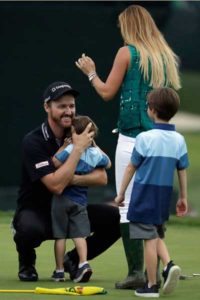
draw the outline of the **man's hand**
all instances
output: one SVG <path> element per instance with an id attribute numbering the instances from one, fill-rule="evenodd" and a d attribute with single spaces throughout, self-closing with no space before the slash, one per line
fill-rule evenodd
<path id="1" fill-rule="evenodd" d="M 93 140 L 94 135 L 94 131 L 90 131 L 92 124 L 93 123 L 89 123 L 84 131 L 80 134 L 76 134 L 75 130 L 74 129 L 72 125 L 72 139 L 74 147 L 74 149 L 76 149 L 80 151 L 82 153 L 86 148 L 90 146 Z"/>

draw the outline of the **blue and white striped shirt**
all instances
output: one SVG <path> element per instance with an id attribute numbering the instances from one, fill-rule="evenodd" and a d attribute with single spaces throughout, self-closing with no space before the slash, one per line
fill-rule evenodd
<path id="1" fill-rule="evenodd" d="M 137 168 L 134 181 L 129 208 L 127 216 L 130 221 L 151 224 L 163 224 L 169 217 L 169 213 L 170 201 L 172 196 L 174 173 L 176 169 L 181 170 L 187 168 L 189 164 L 186 144 L 183 136 L 175 131 L 175 126 L 171 124 L 167 124 L 155 123 L 153 129 L 142 133 L 137 136 L 131 159 L 132 164 Z"/>
<path id="2" fill-rule="evenodd" d="M 99 148 L 95 147 L 88 147 L 82 154 L 78 163 L 76 169 L 75 173 L 80 175 L 87 174 L 91 172 L 96 168 L 104 168 L 108 165 L 109 161 L 109 160 L 108 156 L 102 153 Z M 87 199 L 87 192 L 88 188 L 85 186 L 69 186 L 63 191 L 63 195 L 64 195 L 68 196 L 71 200 L 76 202 L 82 205 L 86 205 Z M 73 144 L 69 144 L 64 150 L 59 153 L 55 155 L 58 160 L 62 162 L 62 163 L 66 161 L 73 149 Z"/>

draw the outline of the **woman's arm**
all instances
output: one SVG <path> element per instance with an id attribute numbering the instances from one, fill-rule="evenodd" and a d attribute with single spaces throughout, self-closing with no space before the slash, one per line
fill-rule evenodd
<path id="1" fill-rule="evenodd" d="M 84 74 L 88 76 L 91 74 L 96 74 L 91 81 L 93 86 L 98 94 L 104 99 L 102 100 L 108 101 L 112 99 L 115 95 L 119 89 L 121 85 L 126 72 L 130 63 L 130 53 L 127 46 L 124 46 L 119 49 L 117 53 L 114 61 L 113 66 L 107 78 L 106 82 L 103 82 L 96 73 L 96 67 L 94 62 L 90 57 L 86 56 L 83 54 L 81 58 L 76 61 L 76 65 Z"/>

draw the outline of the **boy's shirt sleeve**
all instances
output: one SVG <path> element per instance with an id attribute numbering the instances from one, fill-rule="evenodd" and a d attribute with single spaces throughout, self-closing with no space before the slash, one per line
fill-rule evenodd
<path id="1" fill-rule="evenodd" d="M 182 170 L 188 168 L 189 164 L 189 162 L 187 148 L 184 137 L 181 138 L 183 138 L 182 142 L 180 146 L 180 156 L 178 161 L 177 162 L 177 168 L 178 170 Z"/>
<path id="2" fill-rule="evenodd" d="M 60 162 L 64 163 L 68 158 L 72 151 L 73 147 L 73 145 L 71 144 L 69 145 L 62 151 L 56 154 L 55 156 Z"/>
<path id="3" fill-rule="evenodd" d="M 134 146 L 131 157 L 131 162 L 135 167 L 139 167 L 139 165 L 143 162 L 145 155 L 145 148 L 146 150 L 145 140 L 143 136 L 143 134 L 139 134 L 136 138 L 135 146 Z"/>
<path id="4" fill-rule="evenodd" d="M 96 147 L 89 147 L 86 152 L 85 161 L 86 163 L 94 168 L 102 167 L 102 168 L 107 166 L 109 162 L 109 158 L 104 154 L 101 151 L 101 150 Z"/>
<path id="5" fill-rule="evenodd" d="M 98 162 L 96 167 L 105 167 L 109 164 L 109 160 L 108 156 L 102 153 L 101 157 L 100 155 L 100 160 Z"/>

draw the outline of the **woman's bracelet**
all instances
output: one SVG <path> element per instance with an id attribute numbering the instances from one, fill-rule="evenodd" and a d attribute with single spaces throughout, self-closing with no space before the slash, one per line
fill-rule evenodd
<path id="1" fill-rule="evenodd" d="M 90 82 L 94 79 L 97 75 L 95 71 L 92 71 L 92 72 L 88 74 L 88 78 Z"/>

